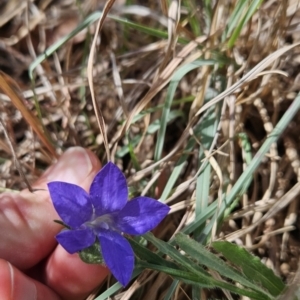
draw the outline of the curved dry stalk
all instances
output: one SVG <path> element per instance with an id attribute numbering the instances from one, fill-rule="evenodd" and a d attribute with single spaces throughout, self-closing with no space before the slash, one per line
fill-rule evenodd
<path id="1" fill-rule="evenodd" d="M 91 95 L 93 103 L 95 113 L 100 131 L 102 135 L 106 151 L 107 159 L 109 160 L 111 159 L 110 154 L 109 146 L 107 137 L 106 128 L 105 122 L 101 111 L 98 106 L 95 96 L 93 78 L 93 64 L 95 51 L 98 38 L 100 32 L 103 26 L 106 17 L 113 5 L 115 1 L 116 0 L 108 0 L 105 5 L 103 12 L 97 24 L 97 25 L 92 44 L 88 61 L 87 72 L 88 80 L 91 92 Z"/>

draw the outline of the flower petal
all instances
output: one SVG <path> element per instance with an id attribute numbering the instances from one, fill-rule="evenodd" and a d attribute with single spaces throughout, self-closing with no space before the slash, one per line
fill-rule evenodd
<path id="1" fill-rule="evenodd" d="M 59 215 L 64 223 L 69 226 L 73 228 L 78 227 L 87 221 L 91 219 L 93 211 L 92 205 L 87 192 L 80 187 L 76 185 L 68 183 L 62 182 L 49 182 L 48 185 L 49 192 L 54 206 Z"/>
<path id="2" fill-rule="evenodd" d="M 115 224 L 119 230 L 128 234 L 134 235 L 143 234 L 151 230 L 157 226 L 166 216 L 170 210 L 169 206 L 166 205 L 154 199 L 140 196 L 128 202 L 124 208 L 114 218 Z"/>
<path id="3" fill-rule="evenodd" d="M 123 174 L 115 164 L 108 162 L 98 173 L 95 177 L 90 188 L 90 192 L 91 200 L 95 208 L 97 216 L 121 210 L 125 205 L 127 201 L 128 196 L 128 192 L 126 180 Z"/>
<path id="4" fill-rule="evenodd" d="M 65 250 L 71 254 L 72 254 L 79 251 L 84 249 L 92 245 L 95 241 L 96 237 L 93 231 L 89 228 L 84 228 L 86 229 L 66 230 L 65 230 L 56 235 L 56 238 L 59 243 Z"/>
<path id="5" fill-rule="evenodd" d="M 130 280 L 133 272 L 134 266 L 134 254 L 132 249 L 129 243 L 123 236 L 118 233 L 114 231 L 102 229 L 99 233 L 98 236 L 100 242 L 102 255 L 107 266 L 117 280 L 125 287 Z"/>

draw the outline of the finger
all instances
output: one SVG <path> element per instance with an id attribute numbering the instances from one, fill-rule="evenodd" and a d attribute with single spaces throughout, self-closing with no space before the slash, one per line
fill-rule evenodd
<path id="1" fill-rule="evenodd" d="M 86 149 L 79 147 L 72 147 L 67 150 L 60 158 L 58 162 L 47 169 L 44 173 L 33 185 L 33 189 L 41 189 L 48 190 L 47 183 L 53 181 L 63 181 L 79 185 L 85 189 L 88 190 L 93 179 L 95 175 L 99 170 L 101 168 L 101 164 L 98 158 L 90 151 Z M 27 189 L 22 192 L 28 194 Z"/>
<path id="2" fill-rule="evenodd" d="M 31 267 L 49 254 L 54 248 L 56 244 L 55 235 L 61 230 L 61 226 L 53 222 L 54 219 L 59 219 L 50 199 L 46 184 L 51 181 L 63 181 L 79 185 L 86 189 L 88 189 L 95 175 L 100 168 L 100 163 L 96 156 L 91 152 L 78 147 L 67 150 L 55 165 L 49 168 L 33 187 L 36 189 L 44 189 L 31 193 L 26 189 L 20 193 L 5 193 L 0 195 L 0 257 L 7 260 L 20 269 L 26 269 Z"/>
<path id="3" fill-rule="evenodd" d="M 88 264 L 81 261 L 77 253 L 72 255 L 67 253 L 59 244 L 46 263 L 45 273 L 44 276 L 46 285 L 50 287 L 60 295 L 64 299 L 70 299 L 74 300 L 85 299 L 91 292 L 93 290 L 103 282 L 108 273 L 108 269 L 100 265 Z"/>
<path id="4" fill-rule="evenodd" d="M 32 279 L 25 275 L 13 266 L 8 262 L 0 258 L 0 299 L 7 300 L 13 299 L 24 300 L 32 300 L 30 299 L 43 300 L 45 299 L 50 300 L 60 300 L 59 296 L 54 293 L 51 289 L 40 283 Z"/>

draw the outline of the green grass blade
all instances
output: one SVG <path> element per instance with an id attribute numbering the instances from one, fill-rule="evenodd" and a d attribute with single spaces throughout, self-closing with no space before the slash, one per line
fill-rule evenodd
<path id="1" fill-rule="evenodd" d="M 48 57 L 50 56 L 62 46 L 81 31 L 100 18 L 102 14 L 102 12 L 95 12 L 89 16 L 79 25 L 70 33 L 57 41 L 57 42 L 47 48 L 44 52 L 44 53 L 38 56 L 35 61 L 33 61 L 29 67 L 29 76 L 32 81 L 33 77 L 33 73 L 34 69 Z"/>
<path id="2" fill-rule="evenodd" d="M 70 33 L 62 38 L 52 45 L 45 50 L 44 53 L 38 56 L 35 61 L 33 61 L 29 67 L 29 77 L 32 81 L 33 77 L 33 72 L 36 67 L 43 62 L 46 58 L 50 56 L 62 46 L 81 31 L 96 21 L 101 17 L 102 13 L 101 11 L 97 11 L 90 15 L 79 25 Z M 138 30 L 141 32 L 157 37 L 164 39 L 168 39 L 168 35 L 167 31 L 158 30 L 135 23 L 123 18 L 108 14 L 108 18 L 109 18 L 130 27 Z M 179 37 L 178 42 L 183 43 L 187 43 L 187 40 Z"/>
<path id="3" fill-rule="evenodd" d="M 179 176 L 186 162 L 186 160 L 189 155 L 189 154 L 193 149 L 195 145 L 195 141 L 193 138 L 188 141 L 188 142 L 181 157 L 180 158 L 177 162 L 167 183 L 160 198 L 161 201 L 163 202 L 167 199 Z"/>
<path id="4" fill-rule="evenodd" d="M 134 252 L 141 260 L 146 261 L 149 263 L 156 264 L 160 264 L 158 265 L 164 266 L 175 269 L 178 269 L 177 265 L 174 263 L 170 261 L 168 261 L 162 258 L 162 257 L 143 246 L 138 242 L 134 239 L 128 239 L 134 251 Z"/>
<path id="5" fill-rule="evenodd" d="M 264 1 L 262 0 L 256 0 L 252 1 L 244 16 L 241 21 L 235 29 L 231 35 L 231 36 L 228 42 L 228 47 L 231 48 L 233 47 L 243 28 L 247 23 L 260 5 Z"/>
<path id="6" fill-rule="evenodd" d="M 258 283 L 265 288 L 274 296 L 278 296 L 284 290 L 285 286 L 281 279 L 274 274 L 272 270 L 267 267 L 261 262 L 259 258 L 252 255 L 246 250 L 243 248 L 228 242 L 223 241 L 221 242 L 215 242 L 211 244 L 217 251 L 223 253 L 224 257 L 240 268 L 247 277 L 254 282 Z"/>
<path id="7" fill-rule="evenodd" d="M 177 288 L 180 281 L 178 280 L 173 280 L 173 281 L 166 294 L 164 298 L 164 300 L 171 300 Z"/>
<path id="8" fill-rule="evenodd" d="M 93 300 L 105 300 L 109 299 L 112 295 L 122 288 L 122 285 L 119 283 L 115 283 L 114 285 L 109 288 L 104 292 L 96 298 Z"/>
<path id="9" fill-rule="evenodd" d="M 174 74 L 171 80 L 167 91 L 166 100 L 163 109 L 160 125 L 160 129 L 158 133 L 157 142 L 154 155 L 154 160 L 157 161 L 161 159 L 162 152 L 164 143 L 167 124 L 168 117 L 170 112 L 171 105 L 178 85 L 181 79 L 189 72 L 193 70 L 202 66 L 213 65 L 217 62 L 216 61 L 210 60 L 196 60 L 188 64 L 181 66 Z"/>
<path id="10" fill-rule="evenodd" d="M 126 135 L 128 143 L 129 144 L 125 145 L 119 149 L 116 153 L 116 157 L 121 158 L 123 157 L 131 151 L 130 147 L 135 148 L 139 143 L 142 136 L 143 135 L 139 134 L 134 136 L 130 141 L 129 136 L 130 135 Z M 159 130 L 160 126 L 160 120 L 156 120 L 150 124 L 147 129 L 147 134 L 153 134 Z M 179 117 L 183 117 L 184 116 L 182 111 L 178 110 L 174 110 L 170 112 L 167 122 L 169 122 L 168 123 Z"/>
<path id="11" fill-rule="evenodd" d="M 208 110 L 203 118 L 203 121 L 199 125 L 199 130 L 201 133 L 199 137 L 201 144 L 199 151 L 199 164 L 205 157 L 204 151 L 209 150 L 216 134 L 219 120 L 219 117 L 216 112 L 218 106 L 214 106 L 209 109 Z M 201 167 L 202 171 L 200 172 L 196 182 L 196 207 L 195 211 L 196 217 L 201 214 L 204 209 L 208 206 L 210 184 L 211 166 L 208 160 L 204 160 L 204 161 Z M 200 235 L 201 228 L 200 226 L 197 231 L 194 231 L 196 240 L 199 233 Z"/>
<path id="12" fill-rule="evenodd" d="M 300 95 L 299 93 L 293 102 L 267 138 L 252 160 L 246 169 L 241 175 L 238 179 L 229 193 L 225 198 L 225 200 L 223 201 L 219 210 L 219 215 L 222 216 L 226 208 L 230 206 L 237 197 L 241 197 L 247 190 L 250 182 L 248 178 L 251 178 L 265 156 L 269 150 L 272 144 L 276 142 L 284 130 L 289 124 L 293 118 L 300 108 Z M 203 231 L 203 235 L 206 236 L 210 233 L 212 226 L 206 226 Z M 213 218 L 210 223 L 214 221 L 217 218 Z"/>
<path id="13" fill-rule="evenodd" d="M 227 27 L 222 37 L 222 40 L 225 41 L 227 37 L 229 37 L 234 29 L 235 28 L 238 26 L 238 23 L 241 18 L 243 13 L 245 9 L 248 4 L 248 1 L 240 0 L 235 7 L 230 17 L 229 16 Z"/>
<path id="14" fill-rule="evenodd" d="M 193 137 L 189 139 L 181 157 L 180 158 L 176 163 L 176 164 L 168 181 L 164 189 L 160 199 L 163 203 L 166 200 L 175 184 L 182 170 L 185 165 L 187 158 L 190 154 L 194 148 L 196 143 L 195 139 Z M 195 127 L 194 132 L 195 136 L 202 138 L 201 137 L 201 132 L 203 128 L 202 127 L 201 122 Z"/>
<path id="15" fill-rule="evenodd" d="M 119 290 L 123 288 L 123 286 L 118 282 L 117 282 L 96 298 L 93 300 L 104 300 L 111 299 L 109 298 Z M 137 276 L 144 270 L 139 267 L 136 267 L 134 271 L 132 277 L 133 278 L 137 277 Z"/>
<path id="16" fill-rule="evenodd" d="M 182 268 L 189 271 L 200 272 L 206 276 L 208 274 L 202 267 L 198 266 L 195 269 L 195 264 L 191 266 L 191 262 L 188 258 L 184 256 L 171 245 L 168 243 L 160 240 L 156 238 L 155 237 L 152 233 L 148 233 L 142 236 L 150 242 L 161 252 L 167 255 L 171 258 Z"/>
<path id="17" fill-rule="evenodd" d="M 217 287 L 225 289 L 239 295 L 243 295 L 252 298 L 250 299 L 265 300 L 269 300 L 270 298 L 260 293 L 254 291 L 243 289 L 223 281 L 219 281 L 208 275 L 203 274 L 198 272 L 193 273 L 193 272 L 184 271 L 180 270 L 175 270 L 170 268 L 162 267 L 159 265 L 151 264 L 141 261 L 137 262 L 141 267 L 150 269 L 165 273 L 186 283 L 202 287 L 209 288 L 215 288 Z"/>
<path id="18" fill-rule="evenodd" d="M 193 261 L 184 256 L 171 245 L 154 237 L 153 233 L 148 233 L 142 236 L 150 242 L 162 252 L 167 255 L 171 258 L 182 267 L 186 270 L 193 273 L 194 275 L 199 276 L 197 280 L 201 282 L 200 286 L 203 287 L 204 282 L 205 283 L 213 287 L 217 287 L 226 289 L 234 293 L 244 295 L 250 297 L 254 299 L 269 299 L 268 295 L 265 295 L 260 292 L 252 291 L 237 287 L 226 282 L 216 280 L 207 273 L 203 268 L 198 265 Z M 156 266 L 147 265 L 148 268 L 163 272 L 167 271 L 167 272 L 171 271 L 168 268 L 168 270 L 155 265 Z M 197 282 L 192 283 L 197 285 Z M 168 274 L 174 276 L 170 273 L 166 273 Z M 191 277 L 189 280 L 193 281 Z M 181 279 L 180 277 L 177 279 Z"/>
<path id="19" fill-rule="evenodd" d="M 275 127 L 271 133 L 267 138 L 252 160 L 243 174 L 239 178 L 226 198 L 225 204 L 229 204 L 239 195 L 245 193 L 248 187 L 248 178 L 252 176 L 269 150 L 272 144 L 276 142 L 287 127 L 289 125 L 293 118 L 300 108 L 300 93 L 297 96 Z"/>
<path id="20" fill-rule="evenodd" d="M 196 283 L 200 285 L 202 287 L 210 288 L 214 288 L 215 287 L 211 282 L 209 277 L 207 276 L 200 276 L 191 272 L 169 268 L 154 264 L 150 264 L 146 262 L 142 261 L 138 261 L 138 265 L 144 268 L 146 268 L 157 271 L 162 272 L 169 275 L 182 281 L 186 281 L 188 283 Z"/>
<path id="21" fill-rule="evenodd" d="M 240 142 L 240 145 L 242 149 L 243 155 L 242 155 L 246 164 L 249 165 L 252 159 L 251 146 L 249 139 L 246 133 L 242 132 L 238 134 L 238 138 Z"/>
<path id="22" fill-rule="evenodd" d="M 206 160 L 205 164 L 204 169 L 199 175 L 196 182 L 196 202 L 195 215 L 196 219 L 199 215 L 201 215 L 203 211 L 207 208 L 208 204 L 209 196 L 209 192 L 211 184 L 210 179 L 211 181 L 211 166 Z M 203 228 L 199 227 L 197 231 L 194 231 L 196 240 L 198 235 L 201 232 L 196 232 L 201 230 Z"/>
<path id="23" fill-rule="evenodd" d="M 266 294 L 261 288 L 247 279 L 244 275 L 228 265 L 221 259 L 214 254 L 209 251 L 203 246 L 199 243 L 185 235 L 181 233 L 178 233 L 175 238 L 175 241 L 181 249 L 187 253 L 190 256 L 201 264 L 206 266 L 207 268 L 212 269 L 218 272 L 221 276 L 226 277 L 232 280 L 263 294 Z"/>
<path id="24" fill-rule="evenodd" d="M 183 228 L 182 232 L 186 234 L 190 234 L 194 232 L 200 227 L 205 224 L 206 224 L 207 220 L 211 218 L 214 214 L 217 208 L 217 203 L 216 201 L 212 203 L 197 216 L 193 222 L 184 228 Z"/>
<path id="25" fill-rule="evenodd" d="M 160 30 L 153 28 L 144 26 L 137 23 L 131 21 L 127 19 L 118 17 L 113 15 L 108 15 L 109 18 L 116 21 L 129 27 L 140 31 L 151 36 L 157 37 L 163 39 L 168 39 L 168 34 L 167 30 L 165 31 Z M 187 39 L 178 37 L 178 42 L 182 44 L 186 44 L 188 41 Z"/>

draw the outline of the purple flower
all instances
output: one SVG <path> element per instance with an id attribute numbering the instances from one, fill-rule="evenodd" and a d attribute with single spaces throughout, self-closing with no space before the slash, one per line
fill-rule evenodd
<path id="1" fill-rule="evenodd" d="M 161 203 L 151 198 L 140 196 L 128 202 L 128 190 L 126 180 L 124 176 L 117 166 L 110 162 L 99 171 L 93 181 L 90 188 L 89 195 L 85 190 L 78 186 L 73 184 L 57 181 L 48 183 L 49 192 L 55 208 L 62 220 L 70 229 L 60 232 L 56 237 L 57 241 L 71 254 L 84 249 L 94 244 L 97 237 L 100 243 L 102 256 L 107 266 L 119 282 L 125 287 L 130 280 L 134 267 L 134 253 L 128 241 L 122 235 L 122 233 L 133 235 L 138 235 L 146 233 L 156 227 L 168 213 L 170 209 L 167 205 Z"/>

